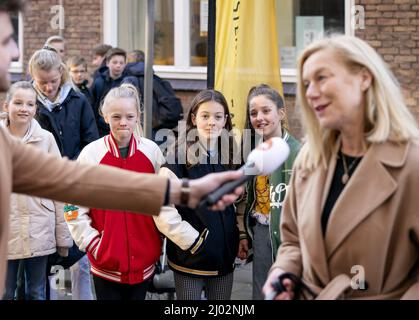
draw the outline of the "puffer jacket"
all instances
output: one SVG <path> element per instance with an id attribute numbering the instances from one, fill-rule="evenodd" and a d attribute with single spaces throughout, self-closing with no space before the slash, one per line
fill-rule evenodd
<path id="1" fill-rule="evenodd" d="M 12 194 L 11 199 L 10 222 L 10 229 L 8 241 L 8 260 L 22 259 L 52 254 L 56 251 L 56 247 L 65 247 L 69 248 L 74 244 L 69 230 L 64 219 L 63 210 L 63 204 L 47 199 L 43 199 L 36 197 L 31 197 L 19 194 Z M 60 157 L 60 153 L 54 139 L 53 135 L 49 132 L 42 129 L 36 120 L 32 120 L 30 127 L 28 132 L 22 140 L 24 143 L 32 145 L 49 153 L 54 154 Z M 2 120 L 0 126 L 7 127 L 6 120 Z"/>

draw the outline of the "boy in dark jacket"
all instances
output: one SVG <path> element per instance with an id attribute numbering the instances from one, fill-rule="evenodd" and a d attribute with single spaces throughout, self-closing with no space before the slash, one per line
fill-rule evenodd
<path id="1" fill-rule="evenodd" d="M 93 50 L 93 53 L 94 57 L 92 61 L 92 65 L 96 68 L 92 76 L 93 81 L 103 72 L 107 70 L 109 68 L 106 66 L 106 62 L 105 57 L 107 53 L 111 48 L 112 50 L 112 46 L 105 44 L 99 44 L 101 45 L 97 45 Z"/>
<path id="2" fill-rule="evenodd" d="M 86 60 L 82 57 L 76 56 L 77 57 L 72 57 L 67 61 L 67 65 L 73 86 L 76 91 L 83 93 L 88 100 L 92 106 L 92 96 L 89 86 L 88 88 L 87 71 L 87 64 Z"/>
<path id="3" fill-rule="evenodd" d="M 102 72 L 94 81 L 91 89 L 93 102 L 93 108 L 100 137 L 102 137 L 109 134 L 109 126 L 105 122 L 99 112 L 100 105 L 103 99 L 112 88 L 117 87 L 121 84 L 124 76 L 124 71 L 126 64 L 126 52 L 119 48 L 113 48 L 108 51 L 105 58 L 108 69 Z"/>

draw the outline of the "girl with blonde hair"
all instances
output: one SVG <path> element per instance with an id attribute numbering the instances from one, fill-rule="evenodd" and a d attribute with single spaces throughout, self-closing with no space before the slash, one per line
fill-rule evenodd
<path id="1" fill-rule="evenodd" d="M 417 211 L 419 201 L 416 193 L 419 187 L 419 168 L 417 164 L 419 153 L 417 125 L 404 102 L 399 85 L 388 67 L 374 49 L 361 39 L 348 36 L 333 36 L 313 43 L 303 51 L 298 62 L 298 102 L 302 110 L 304 126 L 307 132 L 306 142 L 297 158 L 283 210 L 281 225 L 282 242 L 276 259 L 264 288 L 264 293 L 273 296 L 273 285 L 280 277 L 285 290 L 277 295 L 277 299 L 301 298 L 303 292 L 296 292 L 294 288 L 308 287 L 318 298 L 383 299 L 419 299 L 419 283 L 417 279 L 419 272 L 419 217 Z"/>
<path id="2" fill-rule="evenodd" d="M 53 47 L 46 47 L 35 52 L 32 56 L 29 62 L 29 72 L 33 80 L 33 85 L 37 93 L 37 101 L 38 109 L 36 118 L 43 128 L 51 132 L 54 136 L 62 156 L 66 156 L 71 159 L 76 159 L 82 148 L 99 137 L 92 108 L 84 95 L 74 90 L 69 78 L 67 68 Z"/>
<path id="3" fill-rule="evenodd" d="M 155 264 L 159 258 L 162 244 L 159 230 L 179 246 L 181 250 L 186 250 L 201 242 L 200 234 L 187 223 L 181 221 L 175 208 L 168 206 L 163 207 L 158 218 L 129 212 L 82 208 L 75 209 L 69 206 L 65 216 L 71 232 L 80 249 L 87 252 L 91 265 L 97 300 L 143 300 L 155 271 Z M 124 84 L 119 87 L 112 89 L 106 96 L 100 110 L 103 117 L 110 127 L 110 134 L 90 144 L 83 149 L 77 161 L 83 163 L 114 166 L 127 170 L 146 173 L 158 173 L 164 160 L 162 153 L 157 145 L 152 141 L 143 137 L 140 122 L 140 101 L 136 88 L 129 84 Z M 174 177 L 166 168 L 162 175 Z M 67 213 L 77 210 L 77 216 Z"/>
<path id="4" fill-rule="evenodd" d="M 74 90 L 72 86 L 66 66 L 54 48 L 45 45 L 44 48 L 35 52 L 29 62 L 29 72 L 33 80 L 32 84 L 37 93 L 37 112 L 35 116 L 42 128 L 52 133 L 62 156 L 75 160 L 84 146 L 99 138 L 94 115 L 90 104 L 83 94 Z M 75 245 L 70 251 L 69 257 L 63 260 L 56 256 L 50 259 L 50 264 L 59 264 L 66 268 L 71 267 L 73 299 L 93 300 L 91 289 L 88 261 Z"/>

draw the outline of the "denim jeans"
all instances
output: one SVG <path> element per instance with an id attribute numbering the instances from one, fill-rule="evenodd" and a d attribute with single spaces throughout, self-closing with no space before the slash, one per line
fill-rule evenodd
<path id="1" fill-rule="evenodd" d="M 8 260 L 8 266 L 6 280 L 6 286 L 3 298 L 5 300 L 14 300 L 15 292 L 17 285 L 17 278 L 20 261 L 23 263 L 25 284 L 25 300 L 45 300 L 46 294 L 45 295 L 46 279 L 45 271 L 47 264 L 48 256 L 40 256 L 40 257 L 12 260 Z"/>
<path id="2" fill-rule="evenodd" d="M 62 257 L 56 252 L 48 256 L 48 263 L 45 267 L 44 272 L 48 276 L 52 275 L 50 271 L 52 266 L 59 265 L 63 267 L 63 269 L 68 269 L 82 258 L 86 253 L 79 250 L 79 249 L 73 240 L 73 246 L 69 250 L 68 257 Z M 53 301 L 55 296 L 56 298 L 56 293 L 51 292 L 51 289 L 48 280 L 46 293 L 48 301 L 51 298 Z"/>
<path id="3" fill-rule="evenodd" d="M 71 280 L 72 288 L 72 300 L 94 300 L 92 289 L 92 282 L 90 272 L 90 264 L 87 255 L 85 255 L 76 263 L 70 267 Z"/>

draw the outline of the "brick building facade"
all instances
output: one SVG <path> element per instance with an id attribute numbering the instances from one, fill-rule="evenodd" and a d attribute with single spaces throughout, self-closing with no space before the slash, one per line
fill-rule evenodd
<path id="1" fill-rule="evenodd" d="M 365 16 L 366 18 L 364 30 L 357 30 L 356 35 L 361 38 L 369 42 L 384 58 L 394 72 L 402 87 L 408 105 L 419 121 L 419 0 L 358 0 L 357 3 L 365 7 Z"/>
<path id="2" fill-rule="evenodd" d="M 359 29 L 355 31 L 355 35 L 366 40 L 381 53 L 397 77 L 403 89 L 407 104 L 419 121 L 419 0 L 355 0 L 355 4 L 363 6 L 365 13 L 365 29 Z M 103 0 L 62 0 L 65 10 L 65 28 L 62 35 L 67 41 L 67 55 L 84 55 L 89 61 L 92 56 L 91 50 L 94 46 L 103 41 L 103 15 Z M 42 45 L 49 36 L 59 34 L 59 30 L 54 30 L 51 25 L 51 6 L 59 4 L 59 0 L 31 0 L 29 9 L 24 18 L 24 70 L 31 54 Z M 295 104 L 295 84 L 286 84 L 287 89 L 286 101 L 290 130 L 296 137 L 301 138 L 304 133 L 300 121 L 298 108 Z M 178 89 L 177 94 L 181 99 L 186 111 L 196 91 Z"/>
<path id="3" fill-rule="evenodd" d="M 103 15 L 102 0 L 66 0 L 62 1 L 65 9 L 65 28 L 61 34 L 59 29 L 54 29 L 51 23 L 55 14 L 51 11 L 51 7 L 59 4 L 59 1 L 31 0 L 27 11 L 24 18 L 24 30 L 23 34 L 24 42 L 24 70 L 25 70 L 31 54 L 42 46 L 47 38 L 53 35 L 61 35 L 66 39 L 66 55 L 69 57 L 75 55 L 80 55 L 85 56 L 89 62 L 92 57 L 92 49 L 98 44 L 102 43 L 102 31 Z"/>

